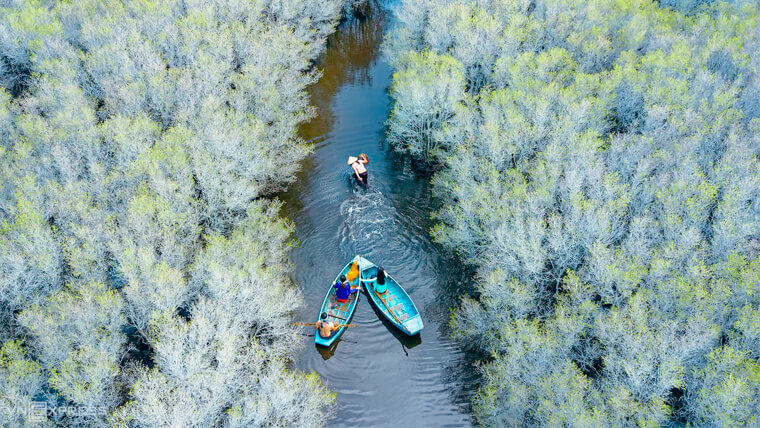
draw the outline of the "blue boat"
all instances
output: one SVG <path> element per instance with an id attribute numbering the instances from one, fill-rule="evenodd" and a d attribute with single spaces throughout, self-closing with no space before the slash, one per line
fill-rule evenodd
<path id="1" fill-rule="evenodd" d="M 336 294 L 336 290 L 332 285 L 337 282 L 340 276 L 347 274 L 354 260 L 358 260 L 359 256 L 351 260 L 338 274 L 328 290 L 320 311 L 317 317 L 317 321 L 322 312 L 327 312 L 327 321 L 333 322 L 335 325 L 342 324 L 348 324 L 359 301 L 359 292 L 351 294 L 347 302 L 343 303 L 337 302 Z M 315 330 L 315 344 L 327 347 L 334 343 L 347 327 L 342 327 L 337 330 L 333 331 L 329 337 L 323 337 Z M 351 285 L 359 285 L 357 280 L 357 284 Z"/>
<path id="2" fill-rule="evenodd" d="M 368 294 L 369 298 L 382 314 L 394 325 L 400 330 L 410 336 L 418 334 L 422 330 L 424 326 L 418 310 L 410 297 L 399 283 L 386 272 L 386 290 L 381 293 L 376 290 L 377 265 L 362 257 L 357 256 L 359 259 L 359 266 L 361 273 L 360 277 Z"/>

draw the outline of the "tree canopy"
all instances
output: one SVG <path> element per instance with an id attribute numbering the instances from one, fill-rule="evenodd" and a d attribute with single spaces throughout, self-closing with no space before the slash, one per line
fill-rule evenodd
<path id="1" fill-rule="evenodd" d="M 344 9 L 361 3 L 355 0 L 152 1 L 148 0 L 8 0 L 0 3 L 0 384 L 1 426 L 23 426 L 37 421 L 28 410 L 34 401 L 56 410 L 41 415 L 47 424 L 66 426 L 161 426 L 322 426 L 332 396 L 315 375 L 288 370 L 287 361 L 298 341 L 290 317 L 302 297 L 288 276 L 287 250 L 292 244 L 290 223 L 278 217 L 279 203 L 267 197 L 293 180 L 298 164 L 311 150 L 297 135 L 297 126 L 314 114 L 304 88 L 320 76 L 312 65 Z"/>
<path id="2" fill-rule="evenodd" d="M 406 0 L 397 10 L 397 25 L 385 43 L 395 70 L 391 93 L 395 100 L 387 134 L 396 147 L 437 165 L 433 188 L 442 203 L 432 235 L 477 268 L 477 286 L 455 311 L 451 323 L 461 341 L 482 352 L 482 385 L 475 399 L 476 417 L 485 426 L 658 426 L 689 423 L 695 426 L 755 425 L 760 404 L 760 294 L 760 163 L 760 10 L 755 2 L 654 2 L 647 0 L 552 0 L 520 1 Z"/>

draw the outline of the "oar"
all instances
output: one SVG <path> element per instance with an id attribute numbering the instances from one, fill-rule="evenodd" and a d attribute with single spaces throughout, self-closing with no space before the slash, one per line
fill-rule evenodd
<path id="1" fill-rule="evenodd" d="M 346 318 L 342 317 L 339 316 L 331 313 L 328 313 L 328 316 L 336 318 L 343 320 L 347 320 Z"/>
<path id="2" fill-rule="evenodd" d="M 399 324 L 403 326 L 403 324 L 398 318 L 380 294 L 373 288 L 373 291 L 381 301 L 387 309 L 388 311 Z"/>
<path id="3" fill-rule="evenodd" d="M 296 322 L 295 325 L 302 326 L 314 326 L 316 325 L 316 321 L 315 323 L 308 323 Z M 345 327 L 356 327 L 356 325 L 354 324 L 346 324 L 341 326 Z"/>
<path id="4" fill-rule="evenodd" d="M 332 307 L 331 305 L 330 309 L 336 309 L 340 312 L 341 312 L 345 311 L 350 302 L 346 301 L 346 302 L 341 303 L 339 307 Z M 327 312 L 329 316 L 337 318 L 343 320 L 348 320 L 335 314 L 328 312 Z"/>
<path id="5" fill-rule="evenodd" d="M 344 303 L 340 303 L 340 305 L 336 307 L 332 307 L 329 309 L 334 309 L 338 311 L 339 312 L 343 312 L 347 306 L 349 302 L 342 302 Z M 345 318 L 341 317 L 334 313 L 328 312 L 327 311 L 328 316 L 344 320 L 348 320 Z"/>

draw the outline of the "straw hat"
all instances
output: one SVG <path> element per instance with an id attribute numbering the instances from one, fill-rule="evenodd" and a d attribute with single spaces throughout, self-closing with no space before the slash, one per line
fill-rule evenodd
<path id="1" fill-rule="evenodd" d="M 353 156 L 349 156 L 347 162 L 348 165 L 350 165 L 357 161 L 358 159 L 357 157 Z"/>

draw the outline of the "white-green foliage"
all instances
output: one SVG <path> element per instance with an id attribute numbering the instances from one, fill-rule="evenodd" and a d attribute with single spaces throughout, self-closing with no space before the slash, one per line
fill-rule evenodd
<path id="1" fill-rule="evenodd" d="M 757 404 L 758 388 L 760 384 L 760 366 L 755 358 L 749 357 L 746 352 L 738 352 L 727 345 L 716 349 L 707 356 L 707 364 L 699 373 L 698 387 L 688 402 L 695 416 L 695 423 L 704 426 L 751 426 L 756 424 L 758 419 Z"/>
<path id="2" fill-rule="evenodd" d="M 295 375 L 284 370 L 282 358 L 292 350 L 297 342 L 296 333 L 287 316 L 300 302 L 286 275 L 287 266 L 283 264 L 291 229 L 284 222 L 277 220 L 278 205 L 254 203 L 249 209 L 245 220 L 227 237 L 220 235 L 207 236 L 208 243 L 205 250 L 198 256 L 192 272 L 192 281 L 200 296 L 191 308 L 188 322 L 167 312 L 151 320 L 151 341 L 154 345 L 156 369 L 142 369 L 131 393 L 133 400 L 118 410 L 115 416 L 117 421 L 145 426 L 159 425 L 166 420 L 172 420 L 183 426 L 208 426 L 225 422 L 233 426 L 256 426 L 272 424 L 283 426 L 311 426 L 320 424 L 318 417 L 332 398 L 323 388 L 316 377 Z"/>
<path id="3" fill-rule="evenodd" d="M 760 360 L 760 296 L 757 292 L 760 242 L 760 106 L 757 101 L 760 88 L 760 11 L 754 2 L 677 5 L 684 13 L 647 0 L 436 1 L 406 0 L 398 9 L 398 25 L 388 37 L 386 46 L 396 70 L 392 92 L 396 102 L 389 123 L 389 139 L 400 148 L 442 167 L 433 178 L 434 190 L 443 202 L 433 236 L 477 267 L 478 299 L 465 298 L 451 320 L 458 335 L 493 358 L 483 366 L 484 383 L 474 403 L 479 422 L 489 426 L 652 426 L 688 422 L 701 426 L 753 425 L 760 400 L 757 364 Z"/>
<path id="4" fill-rule="evenodd" d="M 193 288 L 200 290 L 200 294 L 237 314 L 237 321 L 240 325 L 241 334 L 252 328 L 255 336 L 274 346 L 283 347 L 281 354 L 286 355 L 297 338 L 293 336 L 294 331 L 287 317 L 300 303 L 300 295 L 290 286 L 287 274 L 290 266 L 282 262 L 285 258 L 284 250 L 289 249 L 289 238 L 292 231 L 288 225 L 276 220 L 279 204 L 266 205 L 261 203 L 252 203 L 246 217 L 228 237 L 218 234 L 206 235 L 207 247 L 197 258 L 192 271 Z"/>
<path id="5" fill-rule="evenodd" d="M 409 65 L 394 76 L 393 96 L 397 98 L 393 118 L 393 131 L 390 135 L 390 141 L 415 155 L 426 155 L 433 150 L 435 135 L 454 115 L 454 107 L 464 99 L 464 79 L 461 65 L 451 58 L 423 52 L 419 54 L 412 52 L 407 60 Z"/>
<path id="6" fill-rule="evenodd" d="M 51 297 L 42 305 L 34 304 L 19 315 L 19 322 L 34 335 L 33 344 L 42 366 L 50 375 L 48 383 L 70 403 L 88 409 L 103 408 L 107 409 L 115 407 L 120 401 L 113 379 L 120 373 L 119 365 L 124 353 L 124 339 L 121 330 L 125 324 L 122 299 L 116 291 L 107 289 L 101 282 L 67 284 L 66 289 Z M 103 423 L 105 414 L 99 414 L 99 422 Z M 75 418 L 68 423 L 81 422 Z M 84 423 L 93 423 L 85 418 Z"/>
<path id="7" fill-rule="evenodd" d="M 19 340 L 5 342 L 0 350 L 0 387 L 2 387 L 2 395 L 0 401 L 3 410 L 0 414 L 0 422 L 4 426 L 12 426 L 17 427 L 26 426 L 33 422 L 42 422 L 48 418 L 37 419 L 39 412 L 32 414 L 29 411 L 38 395 L 42 394 L 45 382 L 43 373 L 38 363 L 29 359 Z"/>
<path id="8" fill-rule="evenodd" d="M 3 341 L 0 400 L 17 410 L 2 416 L 2 425 L 24 425 L 24 409 L 16 408 L 37 399 L 51 406 L 70 405 L 90 412 L 53 412 L 51 424 L 99 426 L 110 422 L 132 426 L 322 425 L 331 397 L 316 377 L 285 368 L 297 341 L 289 316 L 300 303 L 300 294 L 288 278 L 287 254 L 292 227 L 278 218 L 279 203 L 260 200 L 293 181 L 299 163 L 311 150 L 297 135 L 297 126 L 313 115 L 305 89 L 320 76 L 311 66 L 342 13 L 360 3 L 352 0 L 84 1 L 0 1 L 0 337 Z"/>

